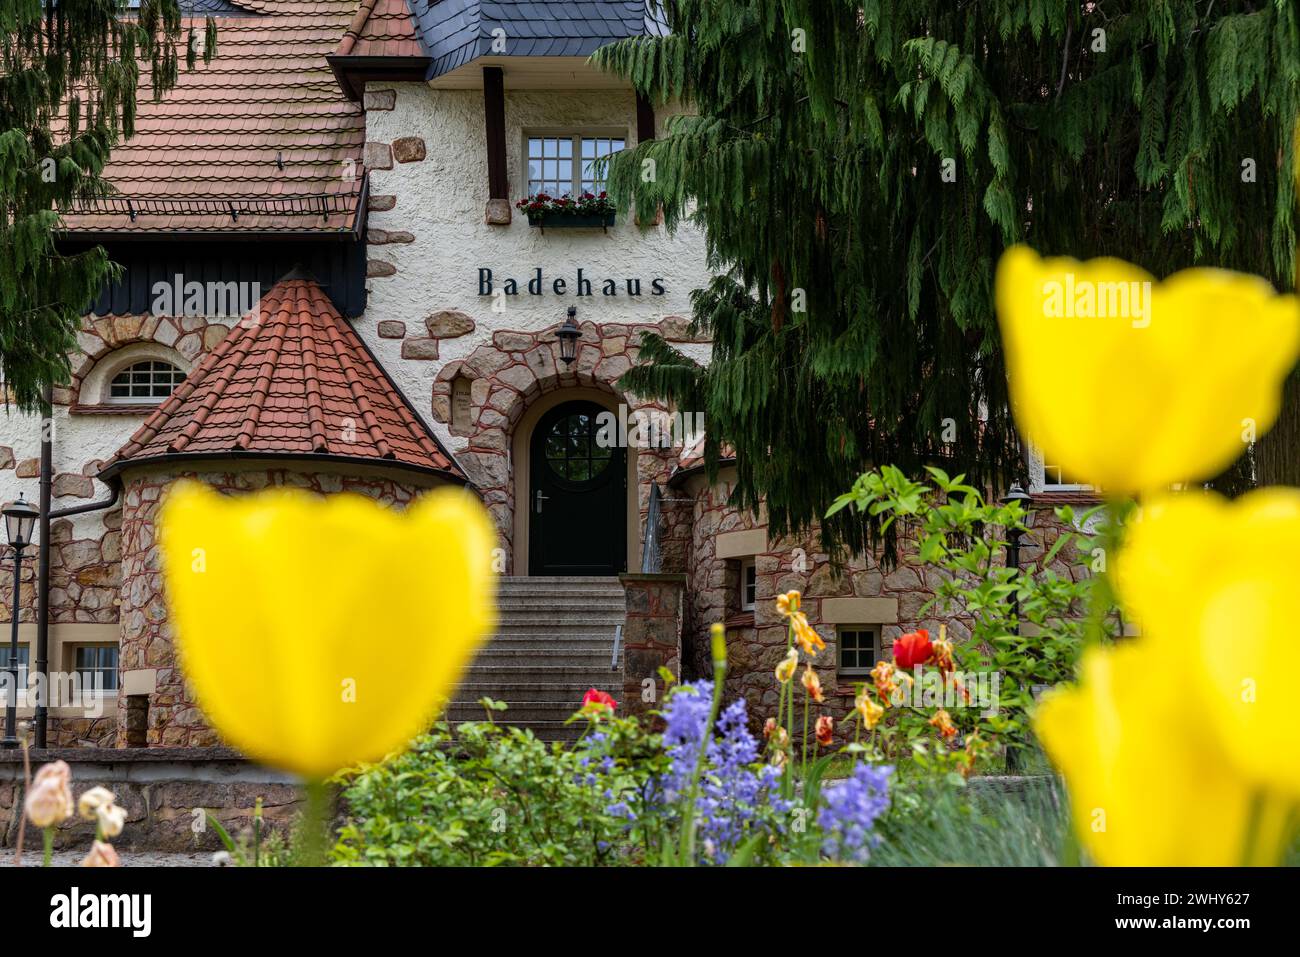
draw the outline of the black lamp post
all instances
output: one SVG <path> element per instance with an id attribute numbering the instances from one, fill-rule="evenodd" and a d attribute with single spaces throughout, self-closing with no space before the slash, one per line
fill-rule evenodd
<path id="1" fill-rule="evenodd" d="M 560 357 L 567 367 L 576 360 L 577 345 L 581 332 L 576 322 L 576 314 L 577 310 L 575 306 L 568 307 L 566 322 L 557 330 L 556 335 L 560 345 Z"/>
<path id="2" fill-rule="evenodd" d="M 1020 547 L 1022 532 L 1016 528 L 1010 528 L 1008 534 L 1006 566 L 1020 570 Z M 1031 501 L 1031 497 L 1022 487 L 1019 483 L 1015 483 L 1000 500 L 1001 504 L 1008 506 L 1019 501 L 1023 508 Z M 1019 615 L 1020 611 L 1018 593 L 1013 593 L 1012 600 L 1012 608 L 1015 621 L 1012 633 L 1019 635 L 1020 631 Z"/>
<path id="3" fill-rule="evenodd" d="M 1019 571 L 1020 566 L 1020 545 L 1022 533 L 1018 528 L 1010 528 L 1008 533 L 1006 565 Z M 1019 483 L 1014 483 L 1004 496 L 1000 499 L 1000 503 L 1006 506 L 1019 502 L 1024 507 L 1032 498 Z M 1007 746 L 1005 758 L 1005 769 L 1008 774 L 1018 773 L 1019 768 L 1018 754 L 1015 747 Z M 1014 621 L 1012 632 L 1019 636 L 1021 629 L 1019 617 L 1020 613 L 1020 604 L 1017 591 L 1012 594 L 1012 610 Z"/>
<path id="4" fill-rule="evenodd" d="M 9 657 L 10 692 L 6 704 L 4 738 L 0 742 L 0 748 L 17 748 L 19 743 L 16 736 L 16 712 L 19 676 L 18 651 L 21 569 L 24 549 L 31 544 L 34 526 L 39 514 L 38 510 L 20 496 L 18 500 L 7 505 L 2 510 L 8 540 L 14 551 L 13 604 L 11 615 L 11 631 Z"/>

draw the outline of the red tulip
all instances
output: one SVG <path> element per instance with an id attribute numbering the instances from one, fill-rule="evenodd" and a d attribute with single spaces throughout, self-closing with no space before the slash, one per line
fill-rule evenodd
<path id="1" fill-rule="evenodd" d="M 613 697 L 607 693 L 591 687 L 584 696 L 582 703 L 583 710 L 600 708 L 607 709 L 612 713 L 617 707 L 617 703 Z"/>
<path id="2" fill-rule="evenodd" d="M 893 642 L 893 654 L 895 665 L 900 669 L 906 671 L 911 670 L 914 666 L 925 664 L 931 661 L 934 654 L 933 647 L 926 629 L 922 629 L 903 635 Z"/>

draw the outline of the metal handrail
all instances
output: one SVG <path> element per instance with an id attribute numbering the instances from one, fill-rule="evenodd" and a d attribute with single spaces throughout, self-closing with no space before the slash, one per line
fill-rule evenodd
<path id="1" fill-rule="evenodd" d="M 611 660 L 611 671 L 618 671 L 620 668 L 620 653 L 623 625 L 619 623 L 616 627 Z"/>

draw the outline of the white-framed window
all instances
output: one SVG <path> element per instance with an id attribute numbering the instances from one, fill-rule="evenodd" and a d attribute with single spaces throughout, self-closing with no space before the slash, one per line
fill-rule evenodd
<path id="1" fill-rule="evenodd" d="M 119 370 L 110 381 L 106 401 L 116 404 L 158 404 L 165 400 L 185 378 L 185 372 L 172 364 L 158 359 L 144 359 L 130 364 Z"/>
<path id="2" fill-rule="evenodd" d="M 752 558 L 741 559 L 739 571 L 739 597 L 738 606 L 741 611 L 753 611 L 755 607 L 757 586 L 756 575 L 756 560 Z"/>
<path id="3" fill-rule="evenodd" d="M 881 627 L 872 625 L 845 624 L 837 626 L 837 673 L 846 676 L 868 674 L 880 658 L 881 654 L 880 640 Z"/>
<path id="4" fill-rule="evenodd" d="M 1095 488 L 1090 484 L 1078 482 L 1070 476 L 1059 466 L 1052 463 L 1038 449 L 1031 449 L 1029 455 L 1031 492 L 1074 491 L 1091 491 Z"/>
<path id="5" fill-rule="evenodd" d="M 83 690 L 98 687 L 105 693 L 115 693 L 118 687 L 119 661 L 119 648 L 115 645 L 80 645 L 73 648 L 73 662 L 75 670 L 79 675 Z"/>
<path id="6" fill-rule="evenodd" d="M 626 134 L 610 132 L 548 132 L 527 133 L 524 139 L 529 198 L 543 193 L 556 198 L 566 196 L 576 197 L 588 192 L 597 195 L 606 189 L 597 162 L 626 147 Z"/>

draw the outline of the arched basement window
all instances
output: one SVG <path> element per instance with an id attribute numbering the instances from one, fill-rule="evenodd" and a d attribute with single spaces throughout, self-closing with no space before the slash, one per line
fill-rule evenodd
<path id="1" fill-rule="evenodd" d="M 112 403 L 140 404 L 145 403 L 162 403 L 185 378 L 185 372 L 168 362 L 157 360 L 141 360 L 124 367 L 111 380 L 108 393 L 108 401 Z"/>

